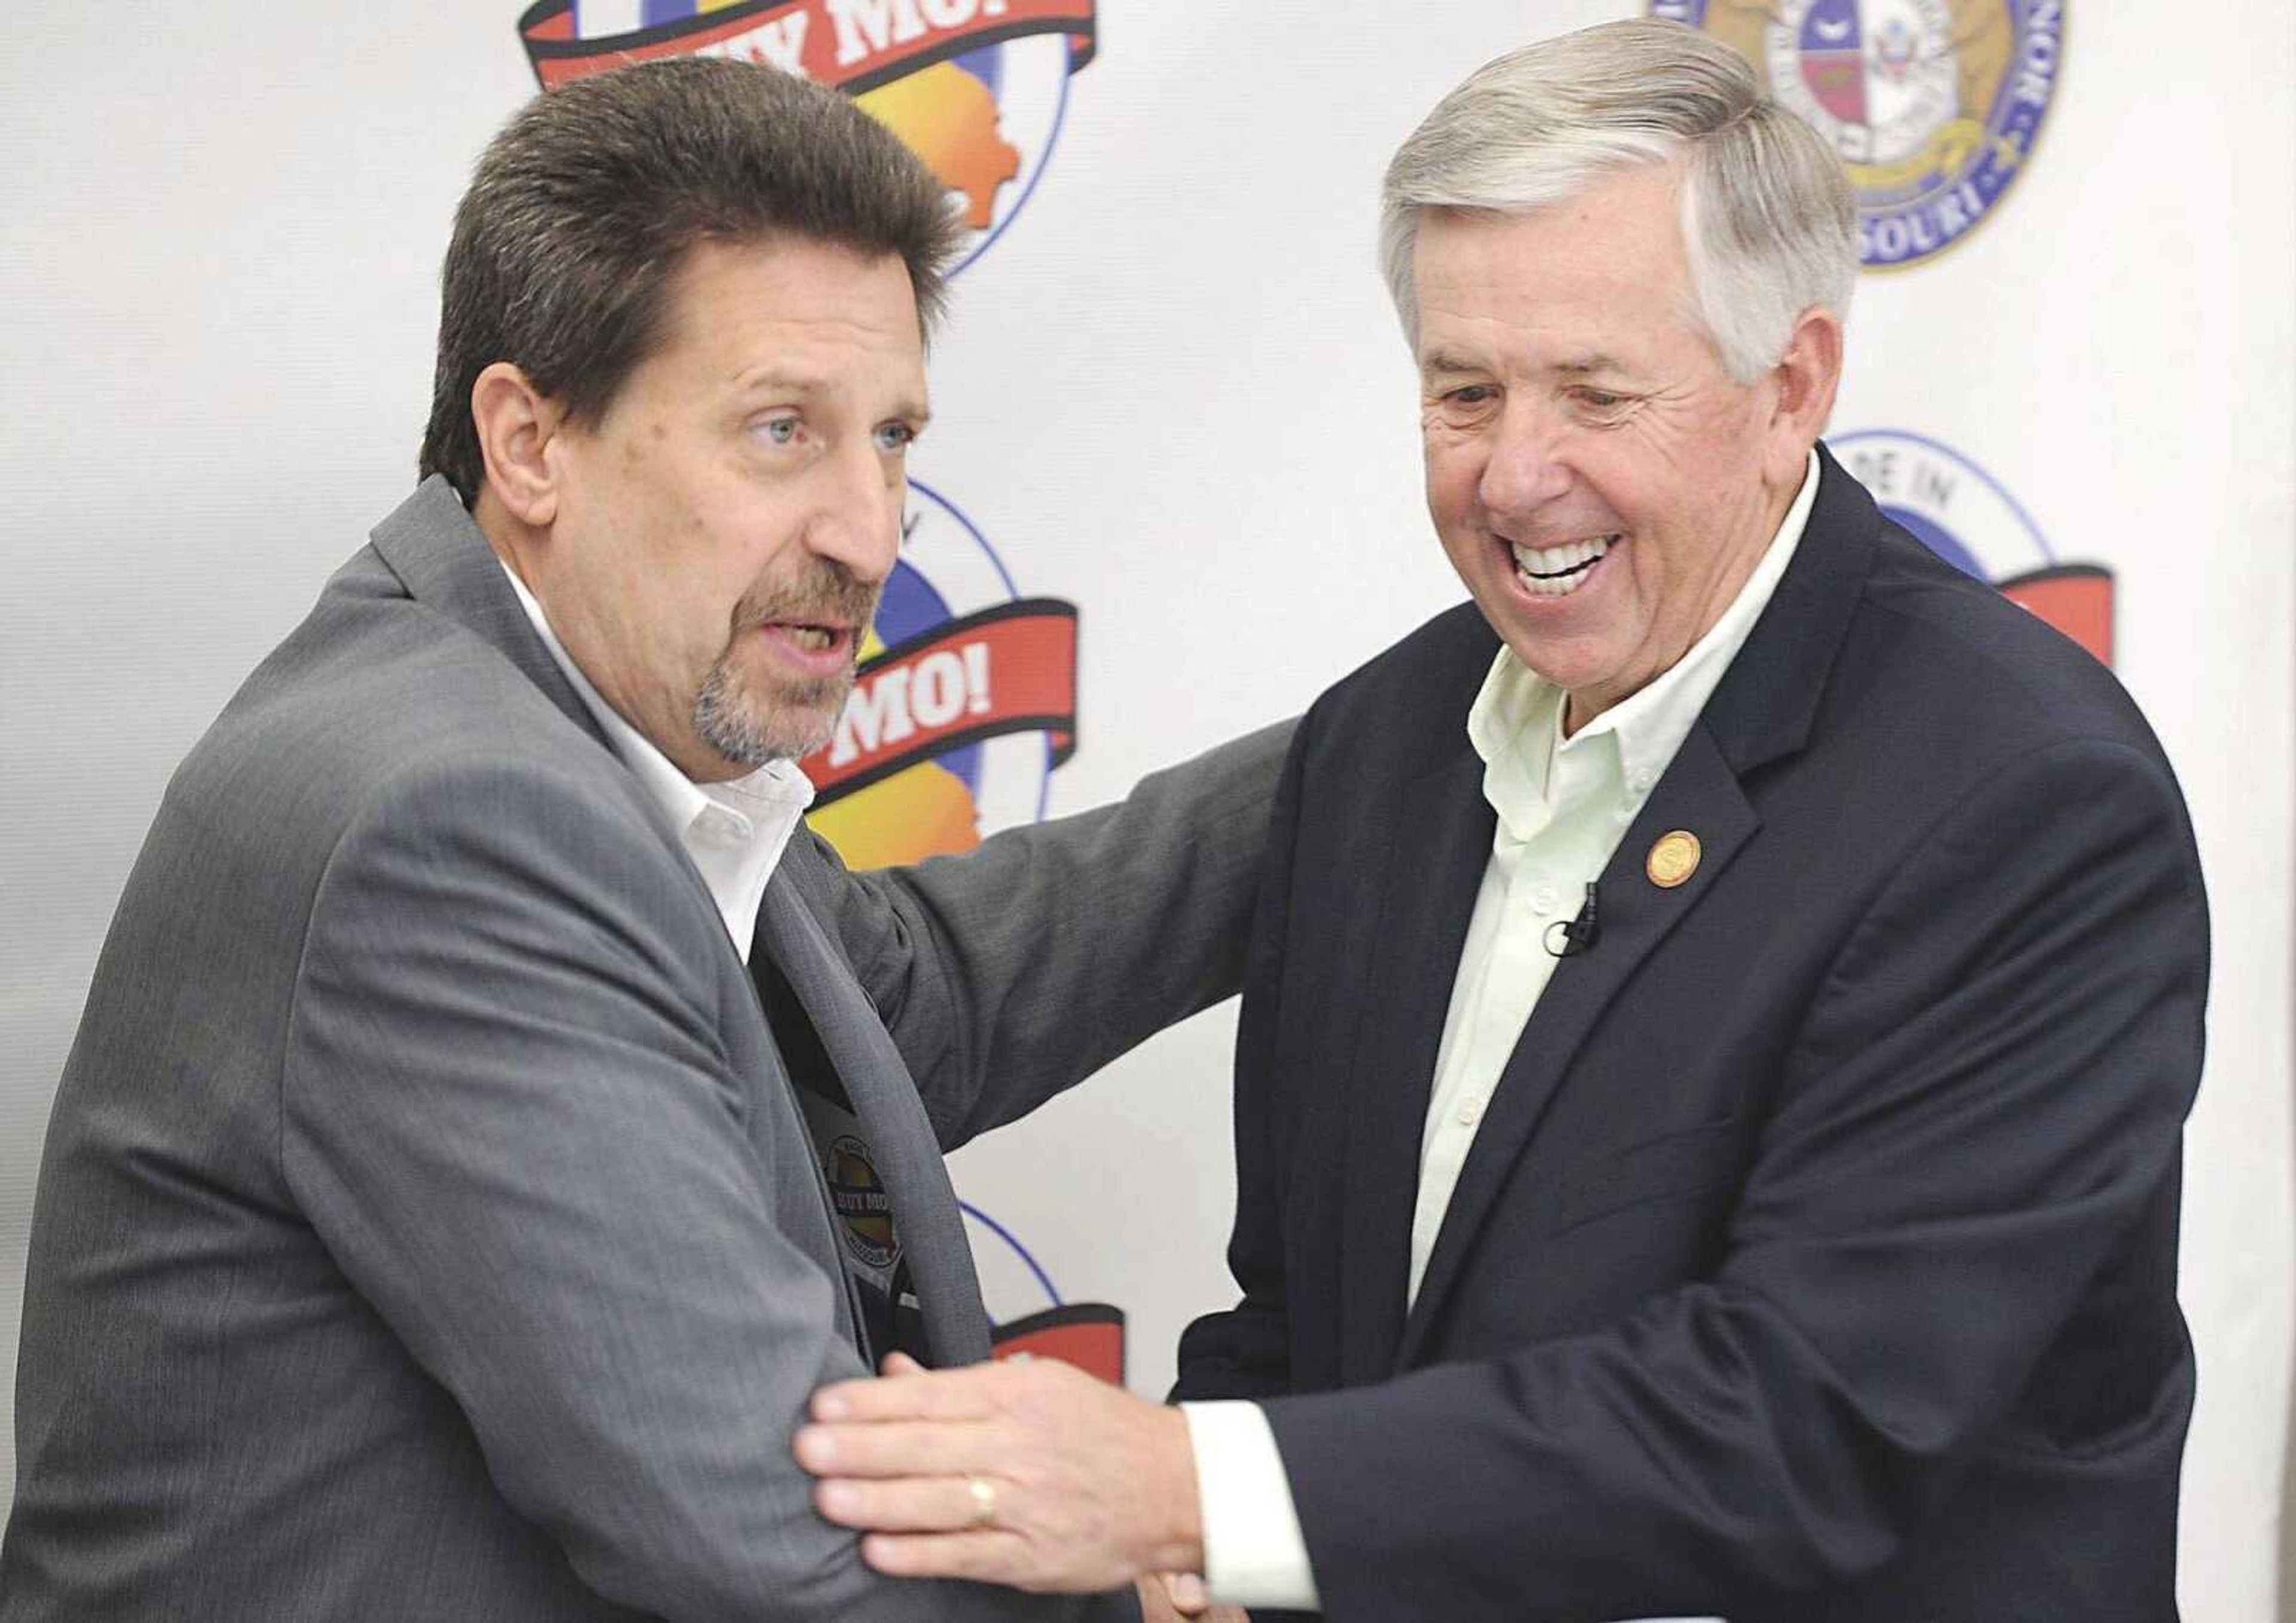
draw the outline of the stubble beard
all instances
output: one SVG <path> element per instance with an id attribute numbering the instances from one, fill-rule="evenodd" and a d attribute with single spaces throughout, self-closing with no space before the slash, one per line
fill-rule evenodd
<path id="1" fill-rule="evenodd" d="M 761 684 L 770 691 L 752 692 L 737 670 L 736 645 L 742 635 L 774 622 L 849 624 L 865 631 L 873 620 L 882 587 L 859 581 L 840 565 L 824 559 L 803 581 L 751 592 L 739 604 L 728 642 L 697 688 L 690 719 L 696 736 L 726 759 L 753 769 L 776 760 L 800 758 L 830 740 L 856 678 L 854 664 L 834 675 L 806 679 L 778 676 Z"/>

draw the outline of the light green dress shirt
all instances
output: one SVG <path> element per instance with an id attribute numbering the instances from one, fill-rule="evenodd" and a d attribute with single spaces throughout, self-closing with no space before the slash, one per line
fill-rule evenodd
<path id="1" fill-rule="evenodd" d="M 1801 540 L 1819 482 L 1814 450 L 1799 492 L 1754 571 L 1723 615 L 1675 666 L 1566 738 L 1562 731 L 1565 696 L 1502 646 L 1467 718 L 1468 737 L 1486 763 L 1482 791 L 1497 814 L 1494 841 L 1456 974 L 1423 1135 L 1407 1289 L 1414 1299 L 1491 1094 L 1556 964 L 1547 942 L 1552 927 L 1574 917 L 1767 605 Z M 1287 1476 L 1263 1412 L 1252 1402 L 1184 1404 L 1196 1457 L 1208 1588 L 1218 1603 L 1253 1607 L 1320 1610 Z"/>

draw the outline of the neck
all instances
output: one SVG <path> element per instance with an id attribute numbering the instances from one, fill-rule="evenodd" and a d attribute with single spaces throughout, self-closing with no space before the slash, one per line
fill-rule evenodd
<path id="1" fill-rule="evenodd" d="M 546 531 L 525 523 L 504 506 L 490 487 L 482 487 L 472 512 L 472 518 L 498 559 L 541 601 L 532 561 L 538 545 L 546 537 Z"/>

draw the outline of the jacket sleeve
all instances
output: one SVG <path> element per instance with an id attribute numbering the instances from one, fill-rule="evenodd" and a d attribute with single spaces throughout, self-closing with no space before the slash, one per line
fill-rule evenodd
<path id="1" fill-rule="evenodd" d="M 341 840 L 320 883 L 300 967 L 281 1086 L 281 1157 L 296 1199 L 348 1279 L 465 1415 L 504 1498 L 559 1542 L 579 1577 L 604 1597 L 665 1620 L 1060 1618 L 1074 1607 L 969 1586 L 897 1583 L 867 1570 L 853 1537 L 817 1517 L 789 1441 L 816 1387 L 865 1372 L 836 1327 L 830 1273 L 780 1226 L 758 1141 L 799 1126 L 765 1119 L 780 1102 L 741 1086 L 719 1036 L 722 936 L 636 807 L 599 805 L 595 782 L 530 762 L 444 762 L 380 792 Z"/>
<path id="2" fill-rule="evenodd" d="M 1284 1393 L 1291 1386 L 1290 1327 L 1283 1261 L 1283 1201 L 1278 1173 L 1285 1162 L 1274 1143 L 1277 1102 L 1272 1084 L 1293 874 L 1293 851 L 1308 733 L 1303 723 L 1290 749 L 1275 799 L 1244 977 L 1236 1050 L 1234 1105 L 1237 1211 L 1227 1254 L 1228 1267 L 1243 1293 L 1235 1307 L 1199 1318 L 1185 1331 L 1179 1345 L 1173 1401 L 1263 1398 Z"/>
<path id="3" fill-rule="evenodd" d="M 786 861 L 819 916 L 830 921 L 914 1075 L 944 1150 L 1024 1114 L 1166 1027 L 1234 993 L 1239 984 L 1272 795 L 1292 724 L 1261 729 L 1144 780 L 1119 804 L 994 835 L 975 852 L 899 870 L 849 874 L 825 842 L 808 833 Z"/>
<path id="4" fill-rule="evenodd" d="M 1791 1592 L 1845 1581 L 1883 1566 L 1998 1424 L 2109 1255 L 2176 1179 L 2181 1127 L 2199 1076 L 2208 943 L 2198 866 L 2178 793 L 2161 762 L 2116 742 L 2072 742 L 2038 751 L 1987 781 L 1939 822 L 1849 938 L 1802 1027 L 1773 1098 L 1718 1269 L 1609 1327 L 1488 1362 L 1431 1368 L 1373 1389 L 1275 1399 L 1267 1406 L 1289 1471 L 1326 1614 L 1337 1623 L 1370 1623 L 1434 1606 L 1447 1618 L 1496 1623 L 1704 1611 L 1760 1616 Z"/>

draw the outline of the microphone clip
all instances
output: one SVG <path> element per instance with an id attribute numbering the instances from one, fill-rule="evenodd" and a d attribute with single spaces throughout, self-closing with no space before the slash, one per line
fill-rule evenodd
<path id="1" fill-rule="evenodd" d="M 1543 939 L 1543 945 L 1549 955 L 1559 959 L 1570 957 L 1588 951 L 1597 944 L 1600 932 L 1597 885 L 1590 881 L 1585 887 L 1585 900 L 1578 917 L 1569 921 L 1556 921 L 1549 925 Z"/>

